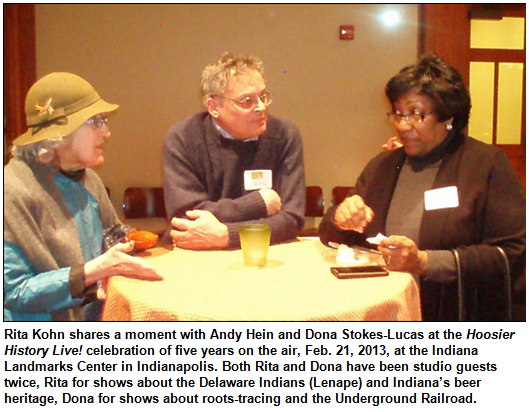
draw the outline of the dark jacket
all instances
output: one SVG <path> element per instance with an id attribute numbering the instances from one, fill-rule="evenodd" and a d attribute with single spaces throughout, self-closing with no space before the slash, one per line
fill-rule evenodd
<path id="1" fill-rule="evenodd" d="M 515 282 L 525 268 L 525 195 L 519 179 L 503 151 L 469 137 L 460 136 L 458 142 L 452 146 L 443 159 L 432 189 L 454 186 L 458 188 L 459 204 L 457 208 L 423 211 L 418 246 L 422 250 L 456 250 L 460 260 L 463 283 L 467 297 L 465 301 L 467 313 L 472 320 L 502 320 L 504 312 L 504 281 L 505 265 L 502 255 L 494 246 L 500 246 L 507 255 Z M 375 214 L 374 220 L 367 227 L 364 235 L 340 230 L 332 222 L 337 205 L 328 211 L 319 228 L 322 242 L 332 241 L 349 244 L 363 244 L 366 238 L 385 232 L 386 218 L 405 155 L 404 150 L 400 149 L 381 153 L 370 161 L 361 174 L 354 188 L 348 195 L 359 194 Z M 440 320 L 456 320 L 458 313 L 457 283 L 443 284 L 424 281 L 422 277 L 420 282 L 423 319 L 427 321 Z"/>

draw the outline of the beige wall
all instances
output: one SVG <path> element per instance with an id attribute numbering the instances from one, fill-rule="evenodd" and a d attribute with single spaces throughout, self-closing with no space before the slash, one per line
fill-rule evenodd
<path id="1" fill-rule="evenodd" d="M 389 108 L 383 93 L 384 84 L 398 70 L 416 59 L 418 10 L 417 5 L 239 5 L 57 5 L 37 4 L 36 9 L 37 41 L 37 69 L 39 77 L 53 71 L 70 71 L 88 79 L 107 101 L 120 104 L 119 114 L 111 120 L 112 139 L 107 146 L 105 164 L 96 170 L 111 191 L 111 198 L 120 213 L 123 192 L 127 186 L 158 186 L 162 184 L 161 151 L 164 135 L 172 124 L 202 109 L 198 96 L 199 81 L 202 68 L 226 51 L 247 52 L 259 56 L 265 63 L 267 87 L 276 96 L 270 112 L 294 121 L 300 128 L 304 142 L 307 185 L 322 185 L 327 208 L 333 185 L 352 185 L 366 163 L 393 132 L 385 120 L 384 114 Z M 380 24 L 380 14 L 389 7 L 399 10 L 406 21 L 392 29 Z M 355 41 L 339 41 L 338 30 L 341 24 L 355 25 Z"/>

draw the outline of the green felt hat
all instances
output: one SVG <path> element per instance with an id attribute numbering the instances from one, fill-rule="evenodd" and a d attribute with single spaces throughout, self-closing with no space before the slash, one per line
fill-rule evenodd
<path id="1" fill-rule="evenodd" d="M 37 142 L 46 139 L 60 136 L 64 137 L 72 133 L 86 121 L 97 114 L 114 112 L 119 106 L 105 102 L 87 81 L 76 75 L 64 72 L 56 72 L 45 76 L 36 82 L 30 89 L 26 98 L 25 109 L 27 119 L 28 131 L 14 140 L 13 145 L 21 146 Z"/>

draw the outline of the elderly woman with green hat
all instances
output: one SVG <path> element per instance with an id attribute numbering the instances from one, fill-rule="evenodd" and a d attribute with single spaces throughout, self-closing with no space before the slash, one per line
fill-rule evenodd
<path id="1" fill-rule="evenodd" d="M 120 223 L 102 182 L 91 168 L 103 163 L 104 146 L 111 134 L 107 126 L 107 115 L 115 112 L 118 106 L 104 101 L 88 82 L 78 76 L 68 73 L 51 73 L 36 82 L 27 94 L 25 109 L 27 117 L 28 131 L 13 142 L 13 158 L 4 169 L 4 320 L 96 320 L 100 319 L 101 301 L 97 299 L 104 297 L 103 287 L 110 276 L 125 275 L 158 281 L 162 277 L 143 260 L 128 254 L 134 247 L 133 242 L 118 243 L 104 251 L 104 234 Z"/>

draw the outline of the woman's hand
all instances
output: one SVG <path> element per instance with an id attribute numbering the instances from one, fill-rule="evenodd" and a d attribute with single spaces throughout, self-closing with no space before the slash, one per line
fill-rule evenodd
<path id="1" fill-rule="evenodd" d="M 98 257 L 86 263 L 84 267 L 85 275 L 85 285 L 89 286 L 99 281 L 103 281 L 102 283 L 111 276 L 120 275 L 132 277 L 139 279 L 150 280 L 161 280 L 164 278 L 155 269 L 144 260 L 127 254 L 134 249 L 134 241 L 125 243 L 119 243 L 115 245 L 106 252 Z"/>
<path id="2" fill-rule="evenodd" d="M 338 207 L 335 213 L 334 218 L 335 223 L 343 230 L 354 230 L 363 234 L 364 229 L 368 223 L 372 221 L 374 217 L 374 213 L 372 209 L 366 205 L 361 197 L 357 195 L 354 195 L 345 199 Z"/>
<path id="3" fill-rule="evenodd" d="M 419 275 L 425 274 L 428 268 L 428 256 L 426 251 L 420 251 L 414 241 L 404 236 L 397 236 L 393 235 L 381 241 L 378 249 L 384 256 L 388 269 L 396 271 L 404 271 Z"/>
<path id="4" fill-rule="evenodd" d="M 97 299 L 102 300 L 106 300 L 107 296 L 108 280 L 108 278 L 106 278 L 102 280 L 98 286 L 97 291 Z"/>

